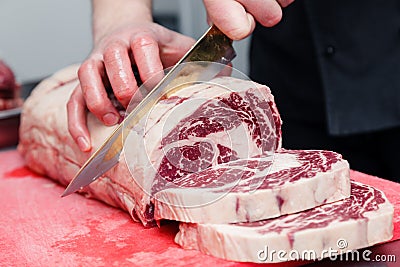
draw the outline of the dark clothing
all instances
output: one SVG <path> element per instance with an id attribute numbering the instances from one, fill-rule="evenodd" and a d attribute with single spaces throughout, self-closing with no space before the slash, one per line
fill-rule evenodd
<path id="1" fill-rule="evenodd" d="M 366 171 L 370 165 L 369 161 L 378 162 L 378 155 L 373 152 L 369 160 L 365 159 L 366 152 L 379 143 L 384 149 L 390 147 L 400 147 L 400 141 L 393 137 L 384 144 L 376 139 L 378 135 L 386 136 L 390 131 L 392 136 L 398 133 L 400 138 L 400 0 L 388 0 L 381 3 L 373 0 L 298 0 L 284 10 L 283 20 L 276 27 L 266 28 L 258 25 L 253 35 L 251 47 L 251 64 L 250 75 L 253 80 L 263 83 L 271 87 L 283 120 L 283 143 L 285 148 L 315 148 L 335 150 L 342 153 L 348 159 L 360 153 L 363 157 L 349 161 L 353 168 Z M 379 169 L 388 171 L 389 167 L 378 166 L 367 172 L 389 178 L 388 173 L 374 171 Z M 400 156 L 393 154 L 379 153 L 379 157 L 387 157 L 379 160 L 388 162 L 390 157 L 400 160 Z M 352 141 L 366 142 L 356 147 L 345 145 Z M 392 179 L 400 179 L 400 167 L 396 174 L 391 174 Z M 348 139 L 341 145 L 336 141 Z M 313 137 L 313 133 L 318 134 L 320 138 Z"/>
<path id="2" fill-rule="evenodd" d="M 291 120 L 289 119 L 284 121 L 282 128 L 283 134 L 283 145 L 285 148 L 298 149 L 322 149 L 335 151 L 342 154 L 349 163 L 351 168 L 369 174 L 374 175 L 394 181 L 400 182 L 400 170 L 399 166 L 400 158 L 400 127 L 370 133 L 349 135 L 350 136 L 332 136 L 327 133 L 323 124 L 312 124 L 303 122 L 299 120 Z"/>

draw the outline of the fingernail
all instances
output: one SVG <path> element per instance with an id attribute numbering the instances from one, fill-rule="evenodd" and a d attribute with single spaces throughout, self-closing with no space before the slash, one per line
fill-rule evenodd
<path id="1" fill-rule="evenodd" d="M 113 113 L 108 113 L 104 115 L 103 118 L 104 123 L 108 126 L 111 126 L 117 124 L 119 120 L 119 117 Z"/>
<path id="2" fill-rule="evenodd" d="M 90 146 L 88 142 L 84 137 L 81 136 L 77 138 L 77 142 L 79 147 L 81 150 L 86 152 L 86 151 L 90 150 Z"/>

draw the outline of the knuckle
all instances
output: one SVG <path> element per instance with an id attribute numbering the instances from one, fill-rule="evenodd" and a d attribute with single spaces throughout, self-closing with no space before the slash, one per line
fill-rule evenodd
<path id="1" fill-rule="evenodd" d="M 150 33 L 142 33 L 136 35 L 132 38 L 131 43 L 133 47 L 145 47 L 157 45 L 157 41 L 156 40 Z"/>
<path id="2" fill-rule="evenodd" d="M 91 59 L 86 59 L 81 65 L 78 70 L 78 76 L 80 80 L 82 80 L 82 76 L 86 75 L 91 70 L 95 68 L 96 66 L 97 65 L 95 60 Z"/>
<path id="3" fill-rule="evenodd" d="M 81 84 L 81 86 L 82 94 L 85 100 L 89 99 L 88 98 L 88 94 L 89 94 L 94 91 L 93 87 L 85 84 Z"/>
<path id="4" fill-rule="evenodd" d="M 282 17 L 282 14 L 280 13 L 276 13 L 278 14 L 272 14 L 268 16 L 263 18 L 260 22 L 263 26 L 270 27 L 274 26 L 280 22 Z"/>
<path id="5" fill-rule="evenodd" d="M 117 99 L 122 100 L 130 100 L 133 95 L 134 92 L 133 89 L 129 88 L 125 88 L 123 89 L 115 90 L 114 93 L 117 98 Z"/>
<path id="6" fill-rule="evenodd" d="M 226 34 L 235 40 L 239 40 L 242 39 L 246 37 L 251 33 L 251 29 L 247 27 L 232 27 L 234 28 L 227 29 L 226 33 L 228 33 Z"/>
<path id="7" fill-rule="evenodd" d="M 279 3 L 282 7 L 286 7 L 290 5 L 290 4 L 294 2 L 294 0 L 280 0 L 278 1 Z"/>
<path id="8" fill-rule="evenodd" d="M 105 48 L 104 53 L 104 63 L 106 64 L 111 62 L 111 63 L 116 61 L 120 58 L 120 54 L 121 54 L 123 50 L 126 50 L 126 47 L 119 43 L 113 43 L 111 44 Z"/>
<path id="9" fill-rule="evenodd" d="M 78 76 L 80 79 L 83 74 L 84 76 L 84 74 L 87 70 L 88 68 L 88 64 L 90 64 L 86 61 L 84 61 L 81 65 L 78 70 Z"/>
<path id="10" fill-rule="evenodd" d="M 111 54 L 116 51 L 121 51 L 119 50 L 125 49 L 126 45 L 124 45 L 121 41 L 117 40 L 116 40 L 107 45 L 105 49 L 104 50 L 104 55 Z"/>
<path id="11" fill-rule="evenodd" d="M 102 113 L 103 110 L 105 106 L 105 104 L 103 100 L 99 98 L 95 99 L 91 99 L 90 101 L 87 101 L 87 108 L 93 113 L 98 114 Z"/>

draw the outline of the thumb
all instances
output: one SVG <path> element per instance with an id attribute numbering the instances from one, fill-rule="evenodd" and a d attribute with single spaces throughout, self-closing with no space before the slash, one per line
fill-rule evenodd
<path id="1" fill-rule="evenodd" d="M 239 2 L 232 0 L 203 0 L 209 19 L 223 32 L 230 38 L 235 40 L 239 40 L 244 38 L 251 34 L 255 27 L 255 22 L 254 18 L 251 14 L 247 13 L 245 8 Z"/>

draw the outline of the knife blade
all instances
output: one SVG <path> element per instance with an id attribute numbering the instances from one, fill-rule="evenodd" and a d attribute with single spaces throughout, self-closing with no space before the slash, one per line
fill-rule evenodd
<path id="1" fill-rule="evenodd" d="M 211 26 L 204 34 L 194 45 L 145 97 L 126 117 L 123 122 L 119 125 L 100 147 L 85 163 L 80 169 L 61 196 L 63 197 L 69 195 L 88 185 L 93 182 L 118 163 L 120 154 L 121 154 L 125 140 L 129 132 L 162 97 L 168 97 L 169 94 L 174 93 L 184 87 L 178 85 L 183 83 L 187 85 L 200 80 L 206 81 L 211 79 L 217 75 L 223 68 L 227 64 L 231 62 L 236 55 L 235 51 L 232 45 L 232 41 L 215 26 Z M 191 62 L 196 62 L 195 66 L 192 65 Z"/>

